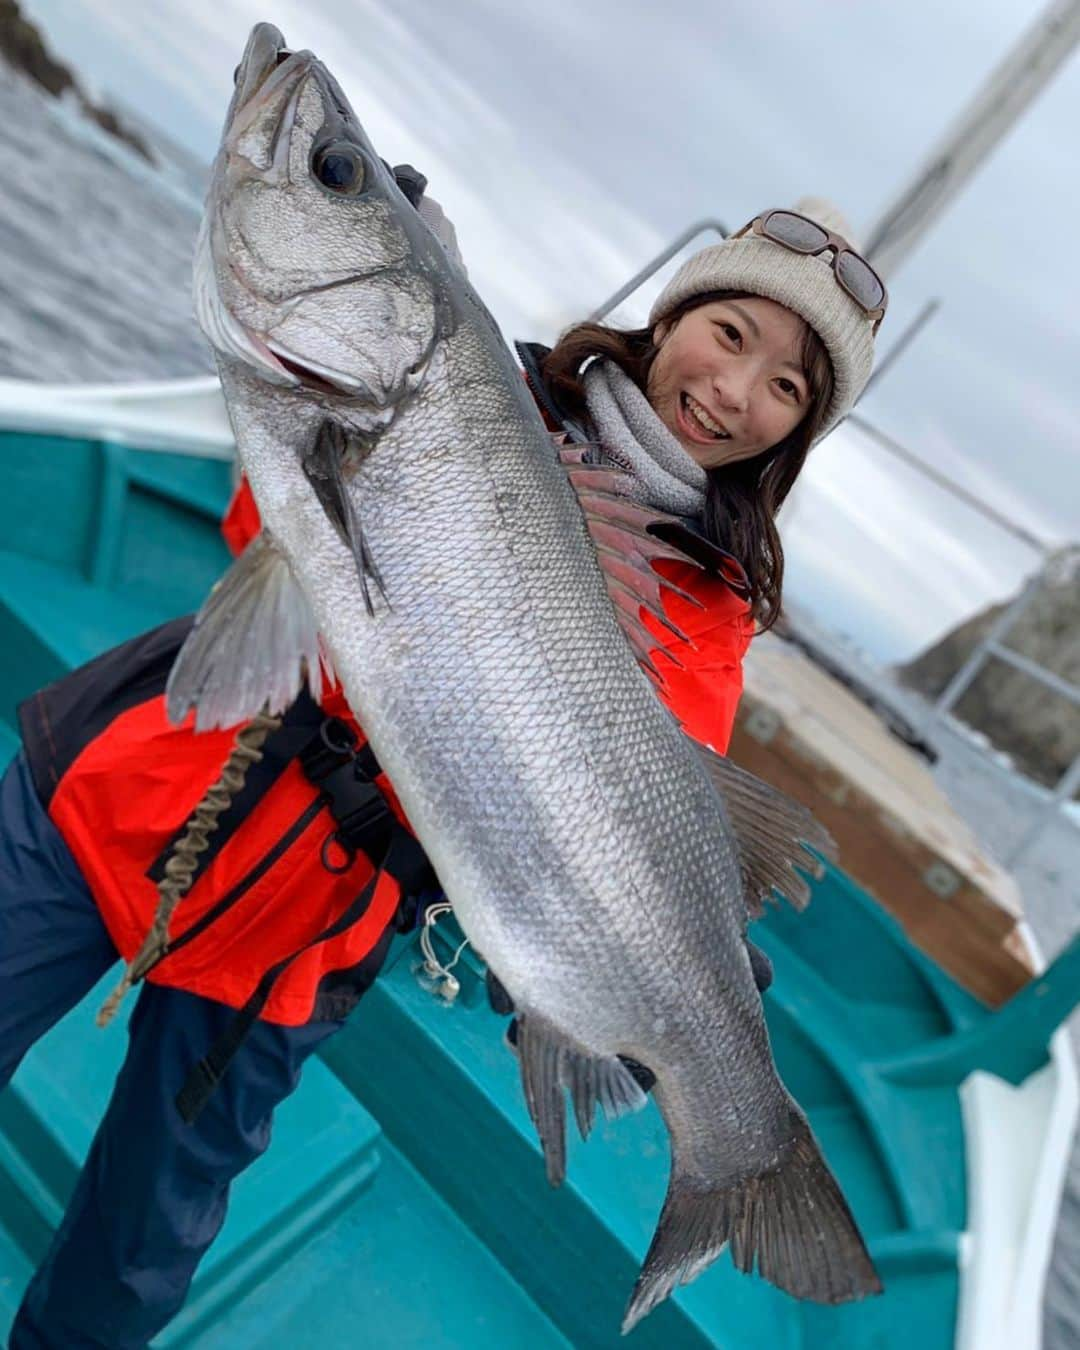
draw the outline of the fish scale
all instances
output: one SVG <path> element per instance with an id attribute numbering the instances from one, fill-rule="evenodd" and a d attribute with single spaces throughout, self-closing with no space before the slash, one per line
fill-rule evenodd
<path id="1" fill-rule="evenodd" d="M 170 716 L 196 709 L 197 725 L 231 725 L 258 712 L 271 693 L 253 672 L 271 665 L 274 689 L 295 690 L 314 664 L 316 633 L 466 932 L 517 1004 L 522 1085 L 555 1185 L 565 1170 L 565 1090 L 585 1134 L 599 1105 L 613 1112 L 642 1105 L 643 1093 L 618 1056 L 629 1055 L 650 1067 L 673 1149 L 669 1194 L 623 1325 L 628 1328 L 730 1243 L 734 1259 L 799 1296 L 833 1303 L 880 1288 L 858 1231 L 799 1109 L 778 1079 L 744 939 L 747 920 L 785 873 L 793 902 L 805 902 L 805 883 L 791 869 L 828 840 L 802 809 L 685 738 L 636 660 L 615 612 L 590 532 L 608 511 L 604 534 L 651 558 L 662 550 L 628 524 L 611 474 L 580 499 L 493 322 L 461 272 L 395 186 L 326 67 L 309 53 L 289 53 L 277 29 L 259 24 L 248 41 L 213 175 L 196 263 L 196 312 L 215 350 L 239 452 L 265 528 L 204 605 L 169 683 Z M 339 171 L 329 187 L 318 179 L 321 156 L 333 153 Z"/>

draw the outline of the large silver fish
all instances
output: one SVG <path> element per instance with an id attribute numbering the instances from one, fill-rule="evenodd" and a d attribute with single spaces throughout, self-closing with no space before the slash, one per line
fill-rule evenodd
<path id="1" fill-rule="evenodd" d="M 265 528 L 210 597 L 172 675 L 169 712 L 177 721 L 195 706 L 198 726 L 229 726 L 292 701 L 305 675 L 317 696 L 322 661 L 332 666 L 469 936 L 518 1005 L 523 1086 L 554 1184 L 565 1174 L 564 1090 L 586 1135 L 598 1104 L 610 1113 L 642 1105 L 644 1096 L 618 1055 L 649 1065 L 671 1139 L 672 1170 L 666 1203 L 624 1321 L 625 1330 L 730 1244 L 735 1262 L 800 1297 L 837 1303 L 880 1288 L 857 1228 L 800 1110 L 777 1077 L 745 941 L 746 922 L 777 883 L 801 903 L 800 840 L 823 841 L 805 812 L 725 761 L 691 745 L 661 703 L 637 659 L 652 642 L 636 623 L 640 603 L 656 608 L 659 581 L 648 560 L 666 551 L 609 472 L 563 464 L 488 313 L 378 158 L 331 73 L 308 52 L 289 53 L 276 28 L 256 26 L 241 62 L 209 193 L 196 264 L 196 312 L 216 355 L 238 446 Z"/>

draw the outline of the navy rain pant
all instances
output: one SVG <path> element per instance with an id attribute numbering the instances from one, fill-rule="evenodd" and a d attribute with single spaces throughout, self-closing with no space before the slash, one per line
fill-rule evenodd
<path id="1" fill-rule="evenodd" d="M 185 1126 L 173 1102 L 188 1072 L 232 1020 L 233 1008 L 169 987 L 144 984 L 130 1021 L 128 1053 L 64 1218 L 43 1263 L 29 1285 L 11 1333 L 10 1350 L 131 1350 L 144 1347 L 181 1307 L 199 1261 L 223 1224 L 229 1183 L 268 1147 L 273 1108 L 296 1088 L 303 1062 L 342 1023 L 328 1020 L 289 1028 L 258 1021 L 201 1116 Z M 21 752 L 0 783 L 0 1091 L 32 1044 L 84 997 L 118 957 L 74 859 L 41 804 Z"/>

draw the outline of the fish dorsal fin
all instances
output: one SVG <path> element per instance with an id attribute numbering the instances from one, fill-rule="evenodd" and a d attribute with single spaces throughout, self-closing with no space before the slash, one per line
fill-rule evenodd
<path id="1" fill-rule="evenodd" d="M 678 647 L 691 640 L 665 613 L 661 597 L 668 591 L 701 608 L 701 601 L 659 574 L 651 563 L 666 558 L 703 569 L 703 563 L 683 549 L 659 537 L 659 533 L 670 527 L 673 535 L 687 528 L 676 517 L 638 503 L 629 495 L 630 476 L 618 469 L 586 462 L 587 444 L 558 445 L 558 454 L 578 498 L 617 617 L 639 662 L 657 683 L 661 678 L 649 655 L 659 650 L 680 666 Z M 640 621 L 642 608 L 659 621 L 675 641 L 662 642 Z"/>
<path id="2" fill-rule="evenodd" d="M 779 892 L 799 911 L 806 907 L 811 897 L 808 883 L 798 868 L 819 879 L 825 870 L 815 852 L 834 859 L 837 845 L 828 832 L 806 807 L 710 749 L 694 742 L 715 787 L 721 796 L 737 840 L 747 911 L 752 920 L 761 916 L 765 902 Z"/>
<path id="3" fill-rule="evenodd" d="M 309 602 L 296 581 L 291 566 L 265 528 L 251 542 L 212 589 L 174 663 L 165 691 L 169 720 L 178 725 L 192 708 L 196 709 L 196 731 L 231 727 L 250 719 L 265 707 L 272 714 L 284 712 L 295 700 L 306 677 L 314 701 L 320 702 L 324 669 L 329 673 L 329 663 Z"/>

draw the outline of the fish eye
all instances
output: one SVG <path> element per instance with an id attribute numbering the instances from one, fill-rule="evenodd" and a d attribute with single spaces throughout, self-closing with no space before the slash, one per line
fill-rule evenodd
<path id="1" fill-rule="evenodd" d="M 239 63 L 235 68 L 233 74 L 233 82 L 235 87 L 238 82 L 239 77 L 241 68 Z"/>
<path id="2" fill-rule="evenodd" d="M 353 195 L 359 191 L 363 185 L 365 176 L 363 162 L 359 154 L 348 144 L 341 142 L 333 142 L 317 152 L 313 162 L 313 172 L 321 184 L 337 194 Z"/>

